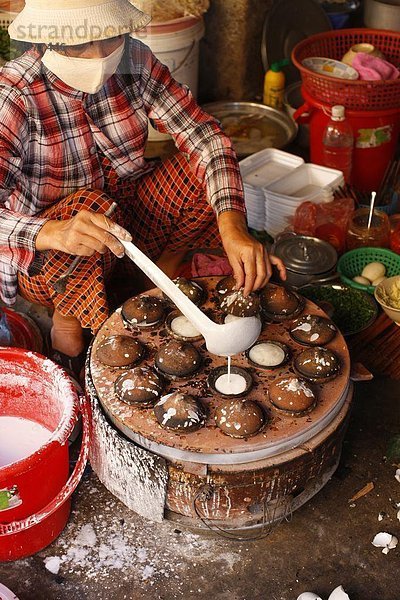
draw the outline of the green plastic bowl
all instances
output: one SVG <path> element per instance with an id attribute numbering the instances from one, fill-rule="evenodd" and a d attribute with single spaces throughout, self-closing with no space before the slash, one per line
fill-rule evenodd
<path id="1" fill-rule="evenodd" d="M 371 285 L 364 285 L 353 281 L 353 277 L 359 276 L 366 265 L 372 262 L 380 262 L 384 264 L 386 268 L 386 277 L 392 277 L 400 274 L 400 255 L 390 250 L 384 248 L 366 247 L 362 247 L 343 254 L 340 258 L 337 265 L 337 270 L 343 283 L 351 287 L 374 294 L 375 287 Z"/>

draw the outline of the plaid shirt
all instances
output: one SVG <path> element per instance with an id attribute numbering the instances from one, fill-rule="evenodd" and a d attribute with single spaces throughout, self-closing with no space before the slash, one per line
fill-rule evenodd
<path id="1" fill-rule="evenodd" d="M 120 178 L 137 178 L 151 170 L 154 163 L 144 160 L 149 118 L 160 132 L 171 134 L 179 150 L 188 155 L 193 172 L 204 185 L 207 196 L 217 215 L 226 210 L 245 211 L 242 185 L 236 157 L 229 140 L 221 131 L 218 122 L 200 109 L 187 88 L 177 83 L 144 43 L 128 37 L 127 52 L 118 70 L 98 93 L 87 94 L 73 89 L 61 81 L 41 63 L 40 56 L 35 50 L 28 51 L 21 57 L 6 64 L 0 71 L 0 296 L 5 303 L 13 304 L 17 291 L 17 271 L 30 275 L 37 274 L 42 266 L 43 254 L 35 251 L 35 238 L 47 219 L 39 217 L 41 211 L 81 188 L 104 189 L 104 177 L 98 153 L 105 154 Z M 130 76 L 122 75 L 127 67 Z"/>

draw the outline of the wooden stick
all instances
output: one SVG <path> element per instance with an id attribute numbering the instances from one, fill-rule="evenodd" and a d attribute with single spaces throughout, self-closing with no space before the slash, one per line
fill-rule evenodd
<path id="1" fill-rule="evenodd" d="M 367 484 L 361 489 L 351 498 L 347 501 L 351 502 L 355 501 L 364 496 L 370 492 L 374 489 L 374 482 L 370 482 Z"/>

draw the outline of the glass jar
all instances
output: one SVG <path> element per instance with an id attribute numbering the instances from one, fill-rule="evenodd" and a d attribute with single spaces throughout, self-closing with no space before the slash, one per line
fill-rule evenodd
<path id="1" fill-rule="evenodd" d="M 398 254 L 400 254 L 400 219 L 399 222 L 393 228 L 393 225 L 391 229 L 390 240 L 390 249 Z"/>
<path id="2" fill-rule="evenodd" d="M 369 208 L 361 208 L 356 210 L 350 220 L 348 230 L 346 236 L 346 246 L 348 251 L 360 247 L 376 247 L 389 248 L 390 242 L 390 222 L 387 214 L 381 211 L 374 209 L 370 227 L 368 230 Z"/>

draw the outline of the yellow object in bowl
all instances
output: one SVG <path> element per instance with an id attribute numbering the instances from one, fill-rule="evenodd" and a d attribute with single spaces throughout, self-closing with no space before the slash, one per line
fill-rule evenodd
<path id="1" fill-rule="evenodd" d="M 374 45 L 367 43 L 360 43 L 352 46 L 346 53 L 341 61 L 349 66 L 352 66 L 353 61 L 356 55 L 361 52 L 367 54 L 384 59 L 385 58 L 382 52 L 379 51 Z"/>
<path id="2" fill-rule="evenodd" d="M 375 298 L 389 318 L 393 320 L 396 325 L 400 326 L 400 275 L 397 275 L 383 280 L 383 281 L 376 286 L 374 293 Z"/>

